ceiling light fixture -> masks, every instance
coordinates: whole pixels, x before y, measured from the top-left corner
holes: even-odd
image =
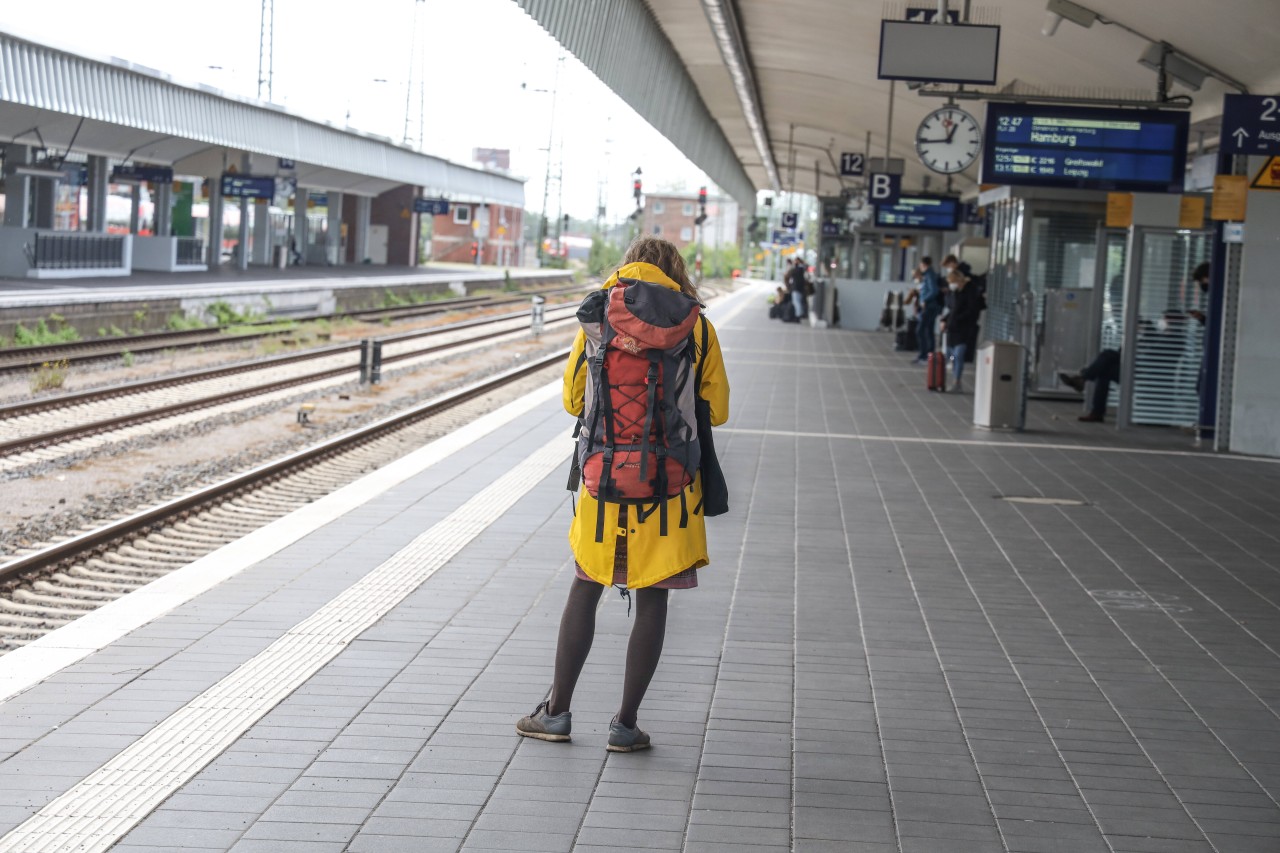
[[[1095,22],[1105,25],[1114,25],[1148,42],[1148,46],[1138,61],[1144,66],[1169,75],[1189,89],[1198,90],[1207,77],[1212,77],[1242,93],[1248,93],[1248,88],[1240,81],[1166,42],[1151,37],[1121,22],[1108,18],[1072,0],[1047,0],[1048,18],[1042,30],[1044,36],[1053,36],[1062,20],[1068,20],[1087,29]],[[1165,99],[1166,82],[1161,78],[1160,84],[1160,101]],[[1185,95],[1177,99],[1186,99]]]
[[[1209,72],[1181,54],[1166,43],[1151,43],[1138,60],[1139,64],[1158,72],[1163,71],[1187,88],[1195,91],[1199,90],[1205,79],[1209,76]]]
[[[1042,30],[1042,34],[1047,37],[1053,36],[1061,22],[1065,19],[1085,28],[1089,28],[1100,16],[1091,10],[1069,0],[1048,0],[1047,9],[1049,16]]]
[[[771,186],[776,193],[781,191],[780,182],[761,108],[759,94],[746,51],[745,44],[734,6],[733,0],[702,0],[703,7],[732,81],[754,143],[768,175]]]

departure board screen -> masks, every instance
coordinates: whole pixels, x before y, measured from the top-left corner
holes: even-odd
[[[224,198],[263,198],[270,199],[274,197],[276,189],[274,176],[257,176],[244,174],[224,173],[221,177],[221,193]]]
[[[894,203],[876,204],[875,209],[875,226],[881,228],[916,230],[956,230],[958,221],[959,203],[956,198],[903,195]]]
[[[988,105],[981,181],[988,184],[1050,186],[1086,189],[1150,192],[1183,192],[1189,117],[1186,112],[1090,108],[992,103]]]

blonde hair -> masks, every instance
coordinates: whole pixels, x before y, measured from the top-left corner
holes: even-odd
[[[620,267],[633,263],[648,263],[657,267],[673,281],[679,285],[682,292],[695,300],[699,298],[697,289],[689,276],[685,262],[678,248],[671,242],[656,236],[642,235],[634,239],[624,254]]]

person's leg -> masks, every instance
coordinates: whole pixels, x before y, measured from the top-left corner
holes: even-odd
[[[803,315],[803,307],[802,302],[803,296],[801,292],[797,290],[791,292],[791,298],[797,322]]]
[[[1079,376],[1086,381],[1095,381],[1100,378],[1107,378],[1111,381],[1118,381],[1119,377],[1120,357],[1119,351],[1110,349],[1103,349],[1087,367],[1080,371]]]
[[[937,312],[931,307],[926,307],[921,314],[918,335],[920,345],[919,352],[919,359],[924,361],[935,348],[935,329]]]
[[[953,365],[953,377],[957,389],[961,380],[965,361],[965,357],[967,350],[967,343],[961,343],[954,345],[951,349],[951,357]]]
[[[636,728],[638,710],[658,665],[663,647],[667,614],[667,602],[668,590],[652,588],[637,589],[637,605],[636,618],[629,640],[622,700],[617,719],[626,728]]]
[[[1094,382],[1089,414],[1093,417],[1100,420],[1105,417],[1111,381],[1108,377],[1102,376],[1091,380]]]
[[[547,709],[548,714],[556,715],[569,710],[575,686],[590,651],[594,637],[596,611],[601,594],[605,587],[600,583],[583,580],[575,576],[563,613],[559,633],[552,690]]]

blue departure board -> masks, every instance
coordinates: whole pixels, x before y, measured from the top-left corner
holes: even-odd
[[[981,180],[990,184],[1069,187],[1083,189],[1178,193],[1183,192],[1189,117],[1186,112],[989,103],[988,107]]]
[[[273,199],[276,190],[275,178],[271,176],[259,176],[231,173],[224,173],[221,177],[221,193],[224,198],[258,198]]]
[[[957,198],[922,196],[902,196],[894,203],[875,205],[875,226],[881,228],[916,230],[956,230],[958,221],[959,203]]]

